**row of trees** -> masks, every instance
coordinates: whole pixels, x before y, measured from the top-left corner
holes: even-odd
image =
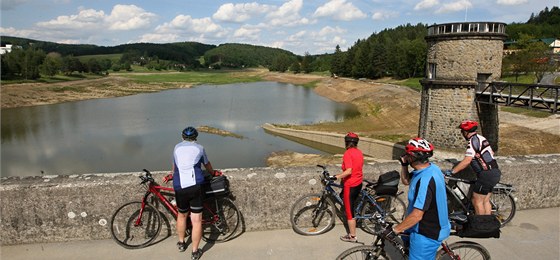
[[[425,62],[427,51],[427,46],[424,38],[427,32],[427,27],[422,24],[412,25],[409,24],[392,29],[386,29],[379,33],[374,33],[367,39],[363,40],[359,40],[346,52],[342,52],[337,45],[331,61],[331,72],[337,75],[358,78],[377,78],[385,76],[392,76],[399,78],[419,77],[424,75]]]
[[[97,59],[93,58],[83,62],[72,55],[63,56],[58,53],[51,53],[47,54],[42,50],[32,47],[27,48],[14,48],[11,52],[3,54],[0,58],[1,64],[1,73],[2,79],[17,79],[32,80],[39,79],[42,75],[51,77],[60,73],[69,75],[75,72],[82,73],[86,73],[100,74],[105,73],[114,67],[112,61],[108,59]]]

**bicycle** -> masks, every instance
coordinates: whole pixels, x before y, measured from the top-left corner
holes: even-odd
[[[470,191],[470,185],[474,184],[476,181],[449,176],[445,176],[446,180],[446,186],[448,201],[448,206],[450,213],[454,211],[459,207],[459,211],[466,214],[474,214],[474,208],[470,199],[472,195],[472,191]],[[516,209],[516,200],[512,194],[515,190],[513,186],[509,184],[499,183],[492,189],[492,194],[490,198],[490,202],[492,206],[492,214],[495,215],[500,222],[502,227],[511,221],[515,215]]]
[[[149,171],[143,168],[144,174],[139,176],[141,183],[146,189],[141,201],[134,201],[126,203],[117,209],[111,217],[111,234],[113,239],[120,245],[128,249],[134,249],[146,247],[158,237],[162,227],[162,218],[165,218],[164,214],[158,209],[161,204],[176,220],[178,213],[177,207],[174,203],[174,191],[172,187],[161,186],[157,184]],[[203,203],[202,223],[203,227],[203,239],[208,242],[224,242],[230,239],[236,233],[241,221],[241,215],[237,207],[230,198],[223,196],[215,196],[213,197],[205,197]],[[189,215],[187,221],[187,235],[192,228]]]
[[[395,236],[391,238],[384,237],[381,233],[388,233],[387,231],[379,232],[374,242],[370,245],[363,245],[350,248],[341,253],[336,259],[339,260],[350,260],[365,259],[369,260],[380,259],[389,259],[393,260],[400,259],[408,259],[408,248],[399,236]],[[491,257],[487,249],[475,242],[469,241],[461,241],[449,244],[445,241],[441,242],[441,247],[436,254],[436,259],[441,260],[445,259],[460,260],[489,260]],[[377,213],[374,219],[385,229],[391,229],[392,225],[384,221],[382,214]]]
[[[322,194],[308,194],[301,197],[295,202],[290,211],[290,220],[293,230],[297,233],[303,235],[317,235],[325,233],[332,229],[335,224],[335,214],[341,216],[343,211],[336,207],[335,203],[342,208],[344,203],[341,198],[334,188],[342,188],[343,186],[334,182],[325,166],[318,165],[316,166],[322,168],[321,178],[321,182],[324,186]],[[386,218],[393,223],[399,223],[403,220],[406,209],[404,202],[395,195],[370,195],[375,193],[375,182],[366,181],[366,188],[361,190],[360,195],[356,201],[355,216],[356,220],[360,222],[363,230],[374,235],[379,229],[376,222],[371,220],[375,212],[384,212]]]

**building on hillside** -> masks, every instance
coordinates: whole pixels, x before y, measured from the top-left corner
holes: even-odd
[[[542,42],[549,46],[552,51],[552,53],[556,54],[560,54],[560,39],[556,38],[543,38],[541,39],[533,39],[532,42]],[[515,44],[518,43],[514,40],[506,40],[508,41],[504,41],[504,55],[508,55],[516,52],[520,50],[515,47]]]
[[[6,46],[0,46],[0,55],[3,54],[11,52],[12,48],[13,45],[9,44],[4,45]]]

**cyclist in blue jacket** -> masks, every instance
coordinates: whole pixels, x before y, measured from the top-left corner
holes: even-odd
[[[447,201],[444,177],[440,168],[436,165],[429,162],[429,158],[433,155],[433,145],[427,141],[421,138],[414,138],[409,141],[405,148],[406,154],[401,157],[401,181],[406,185],[410,185],[408,193],[408,206],[406,218],[399,224],[393,227],[393,232],[397,234],[405,232],[410,234],[409,240],[410,244],[409,251],[409,259],[415,260],[435,259],[438,248],[442,241],[449,237],[450,233],[450,225],[448,217]],[[414,169],[411,173],[408,169],[409,165]]]

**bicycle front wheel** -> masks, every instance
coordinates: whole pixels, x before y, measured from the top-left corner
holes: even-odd
[[[406,208],[405,204],[399,197],[390,195],[380,195],[375,197],[376,203],[382,208],[385,213],[386,218],[385,219],[386,223],[396,224],[400,223],[405,218]],[[373,218],[369,219],[364,219],[362,227],[367,232],[371,234],[376,234],[382,229]],[[371,216],[377,209],[374,205],[370,203],[366,203],[362,209],[361,216]]]
[[[472,260],[491,260],[490,254],[486,248],[479,244],[474,242],[468,241],[461,241],[452,244],[448,246],[449,248],[456,257],[455,258],[448,253],[443,249],[441,249],[438,251],[436,259],[441,260],[449,259]]]
[[[142,248],[149,244],[158,237],[162,226],[160,219],[160,212],[150,205],[146,203],[142,209],[142,202],[138,201],[125,204],[115,211],[111,219],[111,233],[112,237],[117,243],[125,248],[131,249]]]
[[[320,194],[309,194],[303,196],[296,201],[292,207],[290,213],[290,220],[293,230],[297,233],[303,235],[317,235],[325,233],[334,227],[335,219],[336,215],[335,211],[335,207],[329,198],[324,197]]]
[[[237,230],[241,222],[241,214],[236,206],[231,199],[225,197],[223,198],[210,199],[203,212],[203,232],[202,237],[205,241],[220,242],[228,241]]]
[[[369,245],[364,245],[362,246],[358,246],[350,248],[345,251],[339,255],[336,259],[339,260],[365,260],[390,259],[383,254],[381,247]]]
[[[492,214],[496,216],[501,223],[501,227],[505,226],[508,223],[512,220],[515,214],[516,210],[516,206],[514,198],[510,195],[502,192],[492,193],[490,199],[492,206]]]

